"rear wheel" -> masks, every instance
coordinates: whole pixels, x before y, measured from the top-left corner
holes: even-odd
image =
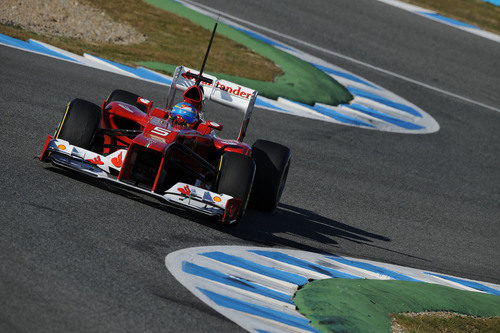
[[[144,105],[138,103],[137,101],[140,96],[136,94],[123,90],[117,89],[112,92],[109,97],[108,96],[107,103],[109,103],[115,101],[123,102],[132,105],[136,107],[140,110],[146,113],[148,108]]]
[[[227,194],[235,198],[241,199],[243,201],[240,215],[237,222],[241,219],[245,212],[249,199],[255,174],[255,164],[252,158],[242,154],[231,152],[226,152],[222,157],[218,178],[217,192],[223,194]]]
[[[56,132],[56,137],[67,141],[71,144],[86,149],[91,149],[92,143],[95,133],[99,126],[101,119],[101,111],[99,107],[93,103],[80,99],[74,99],[69,103],[62,120]]]
[[[252,147],[252,157],[256,164],[256,174],[250,201],[255,208],[266,211],[271,211],[275,209],[281,197],[286,181],[291,159],[291,154],[289,148],[280,144],[264,140],[257,140]]]

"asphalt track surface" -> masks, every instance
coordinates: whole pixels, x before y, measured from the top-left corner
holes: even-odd
[[[164,267],[164,255],[185,247],[212,245],[263,245],[342,254],[436,271],[486,281],[500,283],[500,114],[331,56],[304,49],[382,85],[421,107],[439,122],[441,131],[428,135],[408,135],[371,131],[256,110],[249,128],[248,143],[261,138],[278,141],[292,148],[293,162],[282,203],[272,215],[249,211],[243,223],[234,228],[223,228],[203,219],[166,210],[154,202],[110,190],[40,163],[32,157],[39,154],[46,135],[53,132],[68,101],[77,96],[99,104],[115,88],[131,90],[163,104],[167,88],[54,59],[0,46],[0,97],[1,117],[0,210],[1,224],[0,331],[56,332],[61,331],[236,331],[240,328],[206,306],[177,282]],[[336,1],[334,6],[326,1],[289,1],[286,6],[266,1],[205,1],[210,5],[240,17],[332,50],[500,108],[499,44],[374,1]],[[230,110],[209,106],[207,114],[233,130],[223,134],[234,135],[241,116]]]

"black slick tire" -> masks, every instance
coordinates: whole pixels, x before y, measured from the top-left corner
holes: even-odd
[[[254,179],[256,167],[252,157],[241,154],[232,152],[225,152],[222,157],[218,176],[217,187],[217,193],[226,194],[236,198],[241,199],[243,203],[240,216],[237,222],[240,221],[244,214],[248,203]]]
[[[71,144],[86,149],[91,149],[92,141],[101,121],[101,109],[96,104],[80,99],[74,99],[69,103],[54,137],[68,141]]]
[[[136,107],[140,110],[146,113],[148,108],[144,105],[137,103],[137,100],[140,96],[136,94],[123,90],[118,89],[113,91],[110,95],[107,100],[107,104],[108,103],[115,101],[123,102],[132,105]]]
[[[290,165],[291,157],[290,149],[280,144],[265,140],[257,140],[252,147],[252,157],[256,164],[256,174],[250,201],[251,205],[257,209],[265,211],[273,211],[277,206],[281,197],[286,181]]]

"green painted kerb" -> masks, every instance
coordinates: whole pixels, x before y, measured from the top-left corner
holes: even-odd
[[[391,319],[389,315],[393,313],[435,311],[446,311],[483,317],[500,316],[500,296],[456,289],[440,285],[418,282],[388,280],[348,279],[335,279],[317,280],[308,284],[297,292],[294,300],[299,312],[306,316],[314,327],[323,332],[391,332]]]
[[[346,88],[320,70],[308,63],[273,47],[227,25],[219,23],[217,32],[230,38],[271,60],[283,70],[284,74],[276,79],[275,82],[267,82],[231,76],[218,73],[211,73],[219,78],[232,81],[259,91],[260,95],[273,99],[281,97],[312,105],[317,102],[332,105],[336,105],[349,102],[353,98]],[[215,20],[192,10],[172,0],[145,0],[146,2],[185,18],[207,29],[212,30]],[[161,69],[164,64],[147,62],[139,64],[152,69]]]

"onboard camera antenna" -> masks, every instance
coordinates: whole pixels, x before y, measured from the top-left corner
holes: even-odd
[[[220,16],[220,13],[219,15],[214,26],[211,36],[206,53],[202,64],[201,69],[195,82],[195,85],[199,86],[202,78],[202,76],[206,63],[211,47],[214,37],[218,24]]]

